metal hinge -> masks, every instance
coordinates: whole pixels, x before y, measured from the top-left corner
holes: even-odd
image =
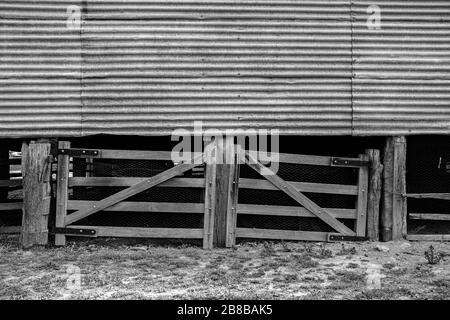
[[[336,234],[328,234],[327,241],[331,242],[336,241],[345,241],[360,242],[367,241],[368,239],[367,237],[357,236],[352,236]]]
[[[96,230],[92,229],[72,228],[53,228],[52,233],[57,234],[73,235],[82,236],[96,236]]]
[[[58,149],[57,152],[58,155],[67,155],[73,157],[81,157],[79,158],[86,157],[98,157],[100,154],[99,150],[87,149],[79,149],[72,148],[68,149]]]
[[[369,161],[354,159],[344,158],[340,158],[332,157],[331,160],[331,166],[344,167],[360,167],[369,166]]]

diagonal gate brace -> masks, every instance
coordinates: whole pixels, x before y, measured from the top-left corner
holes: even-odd
[[[244,159],[248,160],[247,164],[270,182],[276,187],[288,195],[302,205],[306,209],[340,233],[347,236],[354,236],[357,234],[335,218],[326,210],[322,208],[299,191],[291,184],[285,181],[255,159],[247,152],[241,149],[238,150],[243,153]]]
[[[95,203],[92,207],[79,210],[67,216],[65,220],[65,224],[68,225],[95,213],[103,210],[124,200],[159,184],[191,169],[195,167],[203,164],[203,154],[192,160],[192,163],[183,163],[176,166],[127,188],[102,200]]]

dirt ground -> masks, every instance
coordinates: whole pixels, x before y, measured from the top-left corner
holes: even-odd
[[[20,250],[15,236],[2,236],[0,240],[0,299],[450,299],[450,243],[412,242],[380,243],[333,243],[329,244],[293,242],[242,242],[232,249],[218,249],[207,251],[193,244],[157,243],[146,241],[115,239],[72,241],[64,248],[37,248],[30,250]],[[444,259],[436,264],[429,264],[424,254],[431,244],[436,252],[444,254]]]

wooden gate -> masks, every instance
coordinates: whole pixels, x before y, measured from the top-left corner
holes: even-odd
[[[240,151],[240,167],[249,166],[265,179],[252,179],[240,177],[239,169],[235,171],[234,180],[234,185],[239,187],[232,190],[229,211],[229,219],[227,245],[232,246],[237,238],[276,239],[287,240],[324,241],[355,240],[363,240],[366,233],[366,224],[369,164],[367,155],[361,155],[357,158],[337,158],[322,156],[318,156],[287,154],[279,154],[279,163],[291,164],[297,166],[320,166],[338,168],[345,168],[356,174],[356,184],[352,185],[346,184],[332,184],[295,181],[287,181],[276,174],[268,175],[269,169],[262,164],[247,151]],[[299,230],[279,230],[272,228],[239,227],[239,218],[241,216],[273,216],[273,222],[282,217],[317,218],[331,228],[331,232],[323,232]],[[299,206],[248,204],[240,203],[240,195],[244,189],[271,191],[280,191],[296,202]],[[354,208],[325,208],[320,206],[312,200],[305,193],[351,196],[355,197]],[[265,196],[255,196],[260,198],[255,202],[264,200]],[[342,221],[346,221],[345,225]]]
[[[211,248],[214,242],[223,235],[225,246],[232,246],[238,238],[320,241],[363,240],[366,233],[366,225],[369,163],[367,155],[361,155],[357,158],[345,158],[289,154],[278,154],[279,164],[288,164],[293,166],[293,172],[304,171],[306,166],[318,166],[346,170],[355,175],[355,184],[342,184],[305,181],[284,178],[279,174],[267,174],[270,170],[258,161],[251,152],[241,150],[227,140],[225,147],[217,142],[208,154],[197,154],[192,162],[178,164],[164,171],[148,177],[136,177],[70,176],[69,164],[71,159],[121,159],[164,160],[171,161],[171,151],[141,151],[78,149],[70,148],[70,142],[60,142],[58,150],[57,197],[55,240],[57,245],[64,245],[66,235],[94,237],[129,237],[193,239],[203,239],[204,248]],[[80,221],[99,212],[115,212],[140,212],[144,214],[159,213],[172,213],[201,214],[203,218],[202,226],[198,228],[167,228],[94,225],[83,225]],[[175,187],[202,188],[205,192],[201,203],[183,203],[168,201],[164,202],[138,201],[130,198],[149,189],[161,187]],[[70,188],[81,187],[120,187],[124,189],[98,200],[85,200],[69,199]],[[263,202],[271,197],[256,196],[256,203],[251,204],[240,201],[245,190],[280,192],[294,204],[267,205]],[[305,218],[312,219],[311,223],[320,224],[330,230],[311,230],[303,229],[300,224],[289,228],[277,228],[277,222],[284,217]],[[330,196],[352,196],[352,207],[324,206],[313,199],[309,194],[320,194]],[[263,228],[251,225],[243,226],[240,222],[245,216],[262,217],[272,216],[274,224]],[[184,173],[205,164],[204,175],[200,178],[185,177]],[[258,174],[260,179],[242,177],[241,172],[245,165]],[[221,157],[228,160],[234,159],[232,164],[217,164],[216,160]]]
[[[136,151],[122,150],[76,149],[70,148],[70,142],[60,141],[58,149],[57,197],[55,232],[55,245],[65,245],[66,235],[92,237],[127,237],[203,239],[204,248],[212,248],[212,234],[214,210],[215,176],[215,168],[208,159],[214,157],[215,150],[213,147],[208,155],[199,154],[189,163],[181,163],[150,177],[99,177],[95,176],[75,177],[71,175],[69,169],[70,159],[117,159],[164,160],[171,161],[171,151]],[[150,214],[154,212],[170,213],[203,214],[203,228],[165,228],[94,226],[90,225],[80,225],[79,221],[101,211],[139,212],[143,214]],[[199,188],[204,189],[204,203],[152,202],[126,201],[131,197],[154,187],[166,187]],[[98,201],[69,200],[69,189],[77,186],[92,187],[120,187],[124,189]],[[183,177],[183,173],[205,164],[204,176],[200,178],[189,178]]]

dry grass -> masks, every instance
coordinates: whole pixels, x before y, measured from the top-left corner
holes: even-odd
[[[375,244],[370,243],[362,244],[309,244],[289,242],[242,243],[233,250],[227,249],[203,250],[197,246],[178,243],[166,244],[134,240],[126,241],[115,239],[71,242],[64,248],[40,248],[24,251],[17,247],[17,238],[3,236],[0,240],[0,299],[211,299],[437,299],[450,299],[450,268],[447,260],[434,265],[428,264],[423,254],[429,244],[412,243],[410,247],[402,250],[398,244],[390,243],[386,244],[391,250],[386,253],[374,250]],[[67,289],[67,267],[78,267],[81,272],[81,288],[72,290]],[[380,288],[371,289],[367,287],[368,267],[377,264],[382,275]],[[443,243],[434,243],[435,249],[448,254],[450,245]]]

